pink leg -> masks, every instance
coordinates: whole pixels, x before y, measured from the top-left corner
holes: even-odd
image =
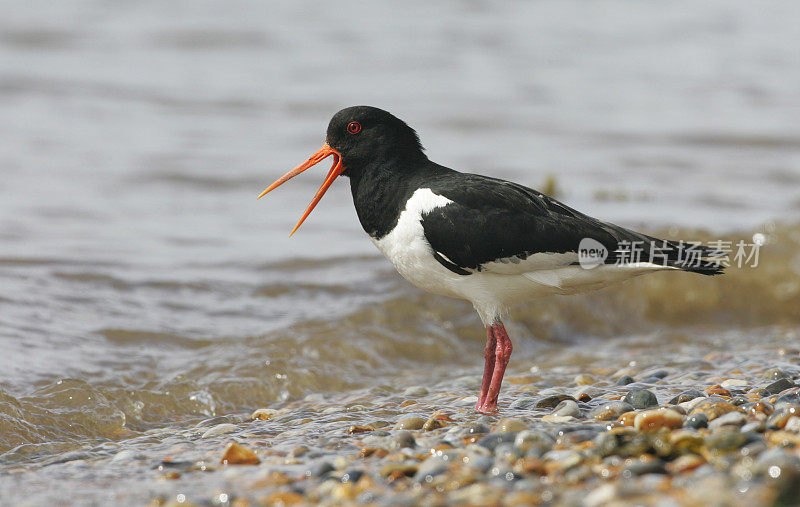
[[[501,385],[506,368],[513,350],[513,346],[502,323],[498,323],[492,326],[493,332],[496,339],[496,352],[495,350],[496,361],[487,393],[482,406],[477,407],[478,412],[489,413],[497,411],[497,402]]]
[[[485,403],[490,385],[491,380],[495,365],[495,349],[497,341],[491,326],[487,326],[486,329],[487,333],[486,346],[484,350],[485,364],[481,388],[476,407],[476,410],[480,411],[481,406]]]

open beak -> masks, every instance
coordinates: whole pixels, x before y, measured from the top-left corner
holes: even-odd
[[[306,161],[284,175],[263,191],[258,197],[259,199],[274,189],[331,155],[334,155],[334,162],[324,181],[297,224],[290,234],[291,237],[312,211],[336,178],[344,171],[341,159],[341,154],[326,143]]]

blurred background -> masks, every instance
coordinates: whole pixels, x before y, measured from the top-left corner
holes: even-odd
[[[756,232],[766,236],[758,269],[734,269],[724,278],[658,275],[586,296],[533,303],[513,311],[510,330],[518,343],[511,369],[569,361],[562,347],[590,344],[605,357],[624,355],[627,336],[663,355],[679,344],[686,356],[717,348],[746,351],[767,337],[790,342],[800,319],[800,30],[800,8],[789,2],[713,1],[709,2],[463,1],[382,3],[366,2],[5,1],[0,10],[0,377],[0,461],[25,464],[160,428],[183,427],[208,418],[321,393],[327,395],[379,384],[398,389],[481,372],[483,329],[469,304],[424,294],[405,283],[377,253],[357,222],[346,179],[337,182],[297,234],[287,237],[328,169],[319,166],[258,202],[255,198],[266,186],[320,147],[330,116],[343,107],[362,103],[387,109],[417,129],[431,159],[453,168],[508,179],[550,192],[569,205],[598,218],[674,238],[750,240]]]

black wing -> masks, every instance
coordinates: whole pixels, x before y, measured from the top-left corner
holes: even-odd
[[[715,274],[722,271],[718,265],[696,259],[690,265],[681,256],[679,245],[655,238],[589,217],[541,193],[518,184],[484,176],[453,172],[429,181],[432,191],[454,202],[442,207],[436,208],[422,217],[422,224],[426,238],[434,249],[437,260],[451,271],[464,275],[487,269],[508,273],[532,271],[577,263],[579,245],[585,237],[601,243],[608,250],[607,265],[626,260],[620,246],[633,244],[642,249],[641,261],[649,261],[651,245],[656,244],[667,265],[706,274]],[[711,250],[701,247],[702,257],[708,257]],[[497,262],[505,264],[502,268],[486,265]],[[568,255],[555,255],[530,257],[540,253]]]

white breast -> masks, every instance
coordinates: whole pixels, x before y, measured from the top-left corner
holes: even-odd
[[[392,263],[399,273],[411,283],[430,292],[456,297],[464,296],[451,291],[452,278],[460,277],[443,267],[433,256],[433,250],[425,237],[421,221],[423,214],[451,203],[450,199],[436,194],[427,188],[420,188],[415,191],[400,214],[397,225],[391,232],[378,240],[372,238],[373,242],[378,248]]]

